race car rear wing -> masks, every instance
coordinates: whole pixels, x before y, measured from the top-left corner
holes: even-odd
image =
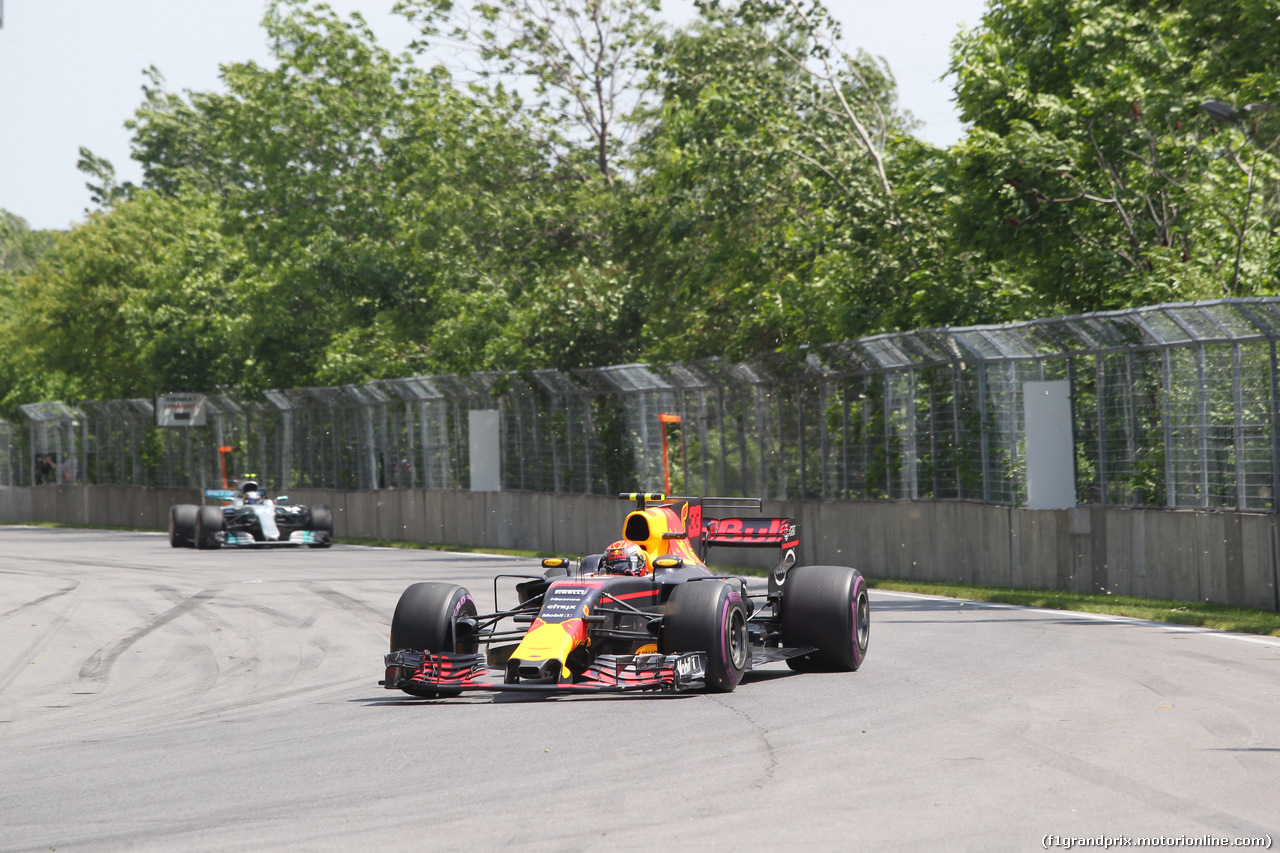
[[[769,595],[776,595],[785,583],[787,571],[797,563],[799,554],[799,525],[793,518],[737,517],[704,520],[703,545],[706,549],[713,547],[732,547],[745,548],[778,547],[780,551],[779,559],[769,571]]]
[[[703,544],[708,547],[777,547],[785,549],[798,547],[798,524],[791,518],[730,517],[732,518],[704,519],[703,528]]]
[[[679,518],[687,522],[686,530],[676,533],[664,533],[663,538],[685,538],[701,560],[705,560],[707,551],[713,547],[753,548],[776,547],[780,549],[779,559],[770,571],[770,591],[775,594],[784,584],[787,571],[797,563],[799,554],[799,525],[794,518],[746,516],[707,517],[714,512],[727,510],[746,510],[758,513],[763,510],[763,500],[758,498],[716,497],[685,497],[646,493],[622,493],[618,498],[636,502],[637,514],[643,513],[650,502],[673,509],[680,505]],[[646,524],[641,540],[647,537],[649,528]]]

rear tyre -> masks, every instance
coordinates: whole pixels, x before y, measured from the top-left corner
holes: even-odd
[[[224,530],[224,518],[220,508],[211,506],[201,506],[197,508],[195,538],[195,547],[208,550],[221,548],[222,543],[218,535]]]
[[[803,566],[790,569],[782,596],[781,620],[782,640],[787,647],[816,646],[818,651],[786,661],[795,671],[855,671],[860,667],[867,653],[869,637],[869,599],[866,582],[858,570],[847,567],[825,566]]]
[[[185,548],[195,547],[196,539],[196,521],[198,505],[172,505],[169,522],[169,540],[172,548]]]
[[[309,506],[309,521],[307,529],[316,533],[319,541],[309,546],[316,548],[329,548],[332,544],[333,522],[331,508],[326,505]]]
[[[474,600],[465,588],[452,584],[437,582],[421,582],[410,585],[402,594],[393,615],[390,637],[390,651],[476,653],[479,644],[473,640],[459,639],[455,627],[457,619],[476,616],[477,612]],[[403,692],[422,698],[440,698],[459,695],[459,690],[428,689],[419,687],[402,687]]]
[[[748,613],[741,593],[736,587],[719,580],[689,581],[674,588],[669,598],[662,625],[660,647],[664,654],[697,651],[705,652],[707,657],[705,680],[706,689],[711,692],[731,692],[737,686],[750,663],[751,655],[747,625]]]

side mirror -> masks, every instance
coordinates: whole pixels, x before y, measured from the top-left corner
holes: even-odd
[[[671,556],[662,556],[653,560],[653,564],[655,569],[671,570],[683,568],[684,562],[681,557]]]

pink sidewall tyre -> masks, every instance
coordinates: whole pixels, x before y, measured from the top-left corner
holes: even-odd
[[[796,671],[856,671],[865,659],[869,642],[870,610],[867,583],[858,570],[848,567],[826,566],[799,566],[788,573],[783,590],[781,624],[783,644],[790,647],[817,647],[813,653],[788,660],[788,665]]]
[[[703,581],[689,581],[676,587],[669,597],[662,627],[660,647],[664,654],[701,651],[707,654],[705,681],[706,689],[711,692],[731,692],[737,686],[750,663],[751,655],[747,625],[748,611],[739,588],[721,580],[710,579]]]

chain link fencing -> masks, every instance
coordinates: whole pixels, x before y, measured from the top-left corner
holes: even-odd
[[[499,411],[503,489],[574,494],[607,494],[639,488],[673,493],[821,499],[966,500],[1013,506],[1027,502],[1023,386],[1028,381],[1065,380],[1070,385],[1078,503],[1087,505],[1275,511],[1279,452],[1276,343],[1280,340],[1280,298],[1257,298],[1181,304],[987,326],[887,334],[811,349],[801,361],[771,355],[736,365],[717,359],[689,363],[405,378],[338,387],[274,390],[253,398],[226,391],[208,394],[206,426],[157,429],[152,399],[22,405],[26,426],[0,422],[9,453],[0,463],[0,483],[23,485],[42,482],[207,487],[253,474],[277,492],[297,487],[466,489],[469,485],[468,411],[478,409]]]
[[[20,457],[21,448],[15,433],[15,426],[4,418],[0,418],[0,474],[0,486],[7,486],[11,487],[18,484],[21,480],[19,472],[22,468]]]

